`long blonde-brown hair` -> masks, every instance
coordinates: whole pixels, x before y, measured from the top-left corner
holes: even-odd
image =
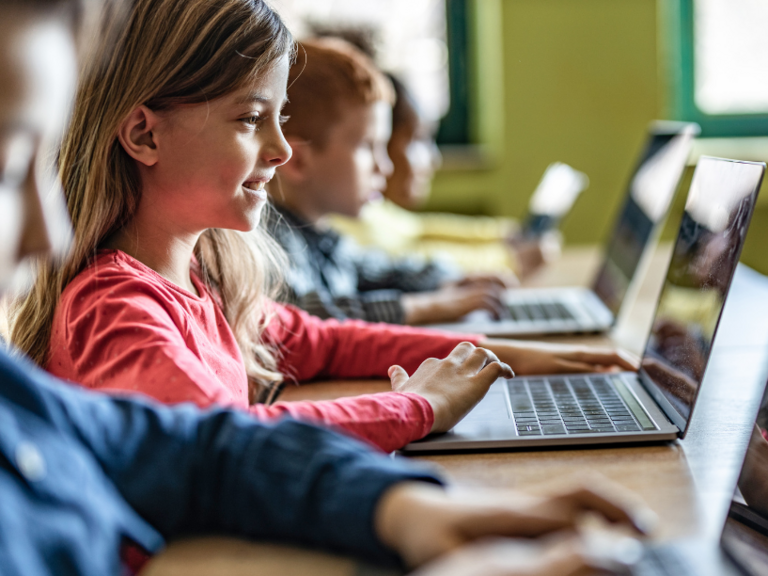
[[[32,290],[18,302],[13,315],[12,342],[41,366],[47,363],[54,313],[64,288],[92,261],[103,242],[124,226],[134,215],[142,195],[137,168],[117,140],[117,129],[134,108],[143,104],[153,110],[165,110],[177,105],[210,101],[239,88],[258,77],[285,55],[293,56],[293,38],[276,13],[261,0],[132,0],[123,18],[103,23],[103,53],[86,63],[77,92],[72,118],[61,147],[58,165],[74,230],[74,246],[63,264],[42,263]],[[282,252],[259,226],[250,233],[211,228],[201,236],[195,250],[204,281],[221,296],[224,313],[240,347],[255,397],[266,399],[272,384],[283,380],[277,369],[276,352],[260,338],[270,318],[264,299],[275,294],[279,286]]]

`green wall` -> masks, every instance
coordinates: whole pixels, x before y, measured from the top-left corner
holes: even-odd
[[[473,62],[477,62],[473,108],[477,113],[474,133],[485,154],[485,165],[452,170],[450,155],[443,170],[437,175],[428,209],[513,216],[522,216],[530,195],[547,165],[554,161],[566,162],[590,175],[591,187],[585,191],[562,227],[568,242],[596,242],[604,236],[643,139],[644,130],[648,122],[660,115],[656,36],[656,0],[474,0]]]
[[[567,243],[599,243],[607,233],[644,138],[644,131],[650,119],[667,117],[669,88],[675,84],[677,71],[671,68],[669,22],[665,19],[671,0],[470,0],[470,61],[474,62],[472,102],[474,151],[447,150],[445,167],[437,174],[427,210],[522,217],[529,197],[548,163],[561,160],[587,173],[592,181],[562,226]],[[763,273],[768,273],[768,192],[766,185],[755,214],[742,260]],[[693,168],[688,169],[663,235],[668,239],[674,238]],[[735,151],[709,147],[706,153],[728,157]],[[768,145],[763,158],[760,153],[746,159],[768,159]]]

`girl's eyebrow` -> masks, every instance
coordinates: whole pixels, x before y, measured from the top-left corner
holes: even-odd
[[[234,102],[237,104],[265,103],[269,103],[270,99],[267,97],[257,93],[250,93],[239,98]]]
[[[271,102],[270,98],[260,94],[256,93],[250,93],[236,99],[235,104],[237,105],[259,103],[263,103],[268,104]],[[279,104],[278,108],[281,109],[289,102],[287,95]]]

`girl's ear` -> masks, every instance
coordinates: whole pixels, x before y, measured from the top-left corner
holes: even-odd
[[[281,177],[289,182],[300,183],[306,179],[311,171],[311,166],[314,159],[313,149],[309,143],[305,140],[293,137],[286,137],[286,140],[289,144],[292,150],[292,154],[290,160],[285,164],[278,168]]]
[[[156,138],[154,131],[159,122],[159,117],[146,106],[142,105],[134,109],[119,128],[118,138],[125,152],[139,162],[147,166],[153,166],[158,160],[158,154]]]

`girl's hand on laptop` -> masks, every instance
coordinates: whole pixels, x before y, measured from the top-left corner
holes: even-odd
[[[487,339],[480,342],[480,346],[487,348],[496,354],[499,359],[513,367],[518,375],[603,372],[621,370],[636,371],[639,366],[639,359],[629,352],[602,348],[494,339]]]
[[[485,395],[490,387],[499,377],[512,378],[515,374],[508,365],[502,362],[489,350],[477,347],[468,342],[462,342],[444,359],[429,358],[422,363],[410,378],[403,368],[396,365],[389,368],[393,391],[418,393],[427,400],[433,409],[434,421],[431,432],[445,432],[454,427]]]
[[[490,537],[534,538],[576,528],[587,516],[597,514],[613,525],[629,527],[639,533],[646,533],[656,520],[655,514],[600,476],[599,481],[590,480],[593,487],[579,487],[548,497],[537,497],[514,492],[491,490],[454,491],[419,482],[406,482],[389,489],[380,500],[375,513],[375,529],[382,542],[397,552],[409,567],[416,567],[473,542]]]

